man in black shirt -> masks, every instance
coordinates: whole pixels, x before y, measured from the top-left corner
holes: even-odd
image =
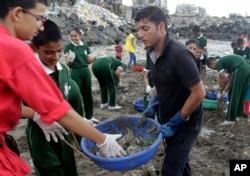
[[[150,72],[156,88],[159,100],[160,114],[160,122],[162,125],[159,131],[163,133],[167,145],[165,157],[162,170],[162,175],[172,176],[183,175],[191,176],[191,169],[189,165],[188,158],[192,145],[196,139],[201,128],[203,113],[203,111],[201,103],[205,95],[205,91],[203,87],[197,67],[194,61],[194,57],[188,49],[181,43],[173,39],[169,34],[167,30],[166,14],[159,8],[155,6],[150,6],[144,8],[137,12],[135,19],[138,36],[144,44],[147,49],[147,60],[149,63]]]

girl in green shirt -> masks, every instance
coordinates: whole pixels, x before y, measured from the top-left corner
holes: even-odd
[[[92,86],[91,73],[88,65],[90,64],[96,60],[96,57],[90,55],[90,49],[87,43],[85,43],[81,41],[82,33],[83,33],[80,29],[76,28],[74,28],[70,31],[69,35],[71,40],[65,47],[64,52],[67,53],[74,52],[75,57],[69,59],[67,64],[70,68],[70,75],[73,80],[77,83],[80,89],[81,94],[83,98],[84,107],[85,111],[85,117],[88,119],[93,120],[93,122],[96,122],[96,120],[93,116],[93,107]]]

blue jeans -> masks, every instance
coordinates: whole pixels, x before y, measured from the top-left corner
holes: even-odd
[[[132,61],[134,62],[134,66],[136,66],[136,58],[135,53],[129,52],[130,58],[129,62],[128,63],[127,70],[130,70],[131,65]]]
[[[192,174],[191,169],[189,163],[189,154],[193,144],[195,141],[198,135],[200,130],[187,130],[181,129],[175,133],[173,137],[169,138],[166,139],[167,148],[166,149],[166,154],[162,168],[162,175],[165,176],[191,176]]]

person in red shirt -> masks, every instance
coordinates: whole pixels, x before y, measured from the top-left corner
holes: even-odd
[[[123,48],[121,44],[120,43],[120,39],[116,39],[115,42],[115,46],[116,58],[119,60],[121,60],[123,53]]]
[[[245,45],[248,46],[249,46],[249,42],[248,39],[247,34],[244,30],[243,32],[241,32],[239,37],[243,39]]]
[[[104,156],[111,157],[118,157],[126,154],[122,147],[115,140],[122,136],[119,134],[104,134],[93,127],[78,114],[74,111],[64,98],[62,94],[51,78],[48,76],[36,59],[31,49],[23,40],[30,40],[37,35],[40,30],[43,30],[43,24],[45,20],[43,16],[46,8],[47,0],[0,0],[0,64],[2,67],[0,70],[0,155],[0,175],[7,176],[21,176],[28,175],[30,168],[20,157],[9,149],[5,143],[4,134],[15,128],[19,121],[20,117],[25,118],[33,119],[34,114],[34,110],[39,114],[41,121],[48,125],[57,122],[70,130],[95,142]],[[31,108],[22,105],[22,101],[26,102]],[[56,132],[57,128],[50,128],[49,131]]]

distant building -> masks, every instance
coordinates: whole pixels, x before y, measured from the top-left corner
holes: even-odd
[[[167,6],[167,1],[169,0],[133,0],[132,15],[132,19],[133,19],[137,11],[144,7],[148,6],[149,5],[153,5],[157,6],[161,8],[165,11],[166,14],[170,14],[169,13]]]
[[[150,5],[155,5],[166,10],[167,10],[167,0],[133,0],[133,6],[138,5],[148,5],[152,4]]]
[[[167,0],[156,0],[155,3],[155,5],[162,8],[166,10],[168,9],[167,6]]]
[[[193,17],[197,16],[202,17],[207,16],[206,11],[204,8],[197,6],[196,6],[192,4],[181,4],[176,7],[176,11],[174,15],[177,16],[183,17],[186,16]]]

